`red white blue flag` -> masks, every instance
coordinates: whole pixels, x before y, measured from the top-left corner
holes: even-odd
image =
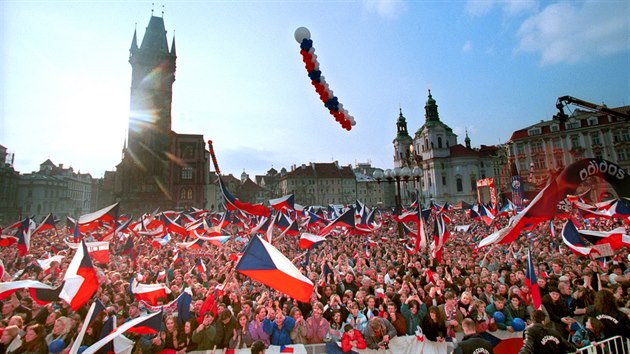
[[[259,237],[254,236],[244,250],[243,255],[235,267],[238,272],[273,288],[291,297],[303,302],[309,302],[314,287],[313,283],[294,266],[289,259],[269,243]]]

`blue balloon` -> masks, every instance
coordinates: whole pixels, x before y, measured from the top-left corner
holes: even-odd
[[[493,317],[497,323],[503,323],[505,321],[505,317],[503,313],[499,311],[496,311],[493,315]]]
[[[522,318],[514,318],[512,321],[512,328],[516,331],[522,331],[525,329],[526,325]]]
[[[63,340],[59,339],[54,339],[56,340],[51,341],[49,345],[48,344],[48,349],[50,353],[57,353],[61,352],[64,349],[65,345]]]

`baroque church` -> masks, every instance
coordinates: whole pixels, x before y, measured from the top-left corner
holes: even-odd
[[[122,153],[122,160],[115,168],[112,197],[115,201],[119,201],[124,212],[136,212],[159,209],[163,210],[180,210],[191,207],[204,207],[207,201],[206,188],[208,179],[209,161],[203,135],[193,134],[180,134],[173,131],[171,111],[177,59],[175,40],[174,35],[169,49],[165,26],[163,17],[157,17],[152,15],[139,46],[136,31],[134,31],[130,49],[129,62],[132,68],[130,98],[130,109],[127,138]]]
[[[393,141],[394,149],[394,166],[401,168],[407,167],[411,170],[416,169],[414,174],[401,182],[401,197],[403,204],[408,204],[417,199],[426,206],[432,199],[438,203],[447,202],[454,204],[462,202],[470,203],[477,202],[479,198],[484,202],[489,202],[492,197],[489,188],[481,187],[478,194],[477,182],[484,179],[486,183],[493,183],[496,190],[496,197],[510,191],[506,149],[500,146],[490,146],[482,145],[478,148],[471,148],[471,140],[466,131],[465,145],[458,144],[457,136],[447,124],[440,120],[437,103],[429,89],[425,107],[425,117],[424,122],[411,138],[408,132],[407,123],[401,108],[397,122],[397,135]]]

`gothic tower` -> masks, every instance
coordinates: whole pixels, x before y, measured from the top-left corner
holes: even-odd
[[[130,51],[129,62],[132,68],[130,95],[130,111],[127,140],[124,148],[122,161],[117,167],[116,194],[123,208],[130,210],[137,209],[146,210],[150,208],[171,208],[172,202],[170,177],[173,164],[170,158],[174,134],[171,129],[172,86],[175,80],[176,62],[175,37],[169,50],[163,18],[152,16],[139,47],[137,41],[137,34],[134,30]]]

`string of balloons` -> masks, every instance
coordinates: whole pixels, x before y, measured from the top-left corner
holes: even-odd
[[[300,27],[295,30],[294,36],[296,40],[300,45],[300,53],[311,82],[324,105],[329,111],[329,112],[342,127],[344,129],[350,131],[356,123],[354,118],[348,112],[333,93],[321,72],[319,63],[313,45],[313,41],[310,39],[311,35],[309,30],[304,27]]]

